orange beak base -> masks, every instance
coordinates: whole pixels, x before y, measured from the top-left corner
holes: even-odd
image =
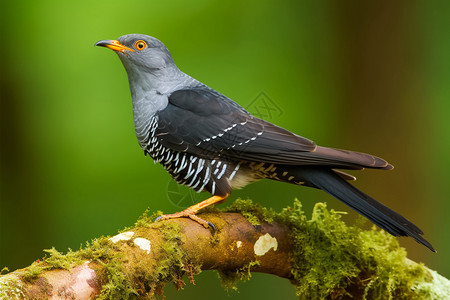
[[[99,46],[108,48],[114,51],[119,51],[123,53],[126,51],[130,51],[135,52],[134,50],[121,44],[119,41],[115,40],[101,40],[96,43],[95,46]]]

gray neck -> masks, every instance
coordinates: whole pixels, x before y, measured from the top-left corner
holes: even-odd
[[[165,109],[168,104],[168,98],[172,92],[183,88],[199,86],[202,84],[179,70],[175,65],[156,70],[146,71],[133,68],[128,68],[124,63],[128,76],[130,89],[132,98],[133,108],[133,113],[136,135],[141,146],[144,150],[148,143],[148,139],[151,129],[151,122],[156,113],[161,110]]]

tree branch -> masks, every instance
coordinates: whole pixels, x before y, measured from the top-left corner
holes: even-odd
[[[296,287],[298,295],[307,295],[312,298],[327,297],[335,299],[352,297],[358,299],[365,297],[371,299],[393,297],[400,299],[422,296],[432,299],[443,299],[450,294],[450,282],[422,265],[408,260],[404,249],[399,247],[396,239],[383,232],[375,229],[365,231],[357,227],[348,227],[340,219],[340,213],[327,210],[324,204],[317,204],[310,220],[305,217],[298,201],[294,206],[277,213],[246,201],[238,201],[226,211],[212,211],[202,214],[203,218],[213,223],[218,231],[213,232],[188,219],[176,219],[153,223],[154,216],[150,217],[145,214],[134,226],[111,238],[103,237],[96,239],[80,250],[63,255],[54,249],[46,250],[49,254],[43,261],[38,261],[26,268],[0,276],[0,298],[12,299],[16,298],[35,299],[50,298],[87,299],[98,297],[102,299],[126,299],[133,295],[149,298],[162,293],[164,285],[172,281],[178,290],[184,285],[183,276],[187,275],[194,284],[194,275],[204,270],[218,270],[224,287],[233,288],[238,280],[248,279],[251,272],[263,272],[289,279]]]

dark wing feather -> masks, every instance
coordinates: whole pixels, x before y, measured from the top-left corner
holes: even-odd
[[[326,165],[336,168],[359,169],[366,167],[373,168],[390,168],[388,163],[381,159],[367,154],[321,147],[316,146],[312,141],[292,133],[282,128],[253,116],[237,104],[228,98],[212,90],[204,88],[178,90],[170,95],[168,107],[157,113],[158,121],[158,127],[155,132],[158,141],[165,146],[177,151],[187,152],[204,158],[215,159],[219,158],[294,165]]]
[[[249,159],[252,155],[265,154],[270,155],[285,151],[310,151],[315,149],[316,145],[311,141],[296,135],[286,130],[262,120],[254,117],[234,102],[219,93],[205,89],[188,89],[176,91],[170,95],[168,107],[157,113],[158,121],[158,127],[154,134],[163,145],[179,151],[185,151],[202,156],[203,155],[209,156],[213,153],[238,158],[248,153]],[[258,160],[256,156],[252,159]]]

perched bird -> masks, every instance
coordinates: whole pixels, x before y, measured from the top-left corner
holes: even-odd
[[[382,159],[368,154],[317,146],[314,142],[254,116],[232,100],[179,70],[165,45],[156,38],[140,34],[128,34],[120,37],[116,40],[101,40],[94,45],[110,48],[117,53],[127,72],[132,99],[136,135],[142,149],[169,172],[176,182],[187,186],[198,192],[207,190],[213,196],[180,212],[162,216],[161,220],[182,217],[188,217],[207,227],[213,225],[195,215],[202,208],[225,201],[234,188],[241,188],[250,183],[262,179],[270,179],[298,185],[302,185],[320,189],[335,197],[394,236],[411,236],[418,242],[435,251],[430,243],[422,237],[423,233],[418,227],[399,214],[362,192],[347,182],[356,178],[336,169],[359,169],[368,168],[389,170],[394,167]]]

